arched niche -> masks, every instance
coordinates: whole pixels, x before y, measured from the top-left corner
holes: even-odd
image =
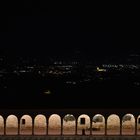
[[[122,121],[122,135],[135,135],[135,119],[133,115],[131,114],[127,114],[123,116]]]
[[[77,134],[80,135],[90,135],[90,117],[88,115],[84,114],[82,116],[81,114],[78,118],[77,123]]]
[[[32,117],[29,115],[23,115],[20,120],[20,132],[19,130],[20,135],[32,135],[32,127],[33,129]]]
[[[140,114],[137,118],[137,135],[140,135]]]
[[[63,131],[63,135],[75,135],[76,133],[76,121],[75,117],[71,114],[68,114],[64,116],[63,121],[63,129],[62,127]]]
[[[48,135],[61,135],[61,118],[58,114],[54,114],[50,116],[48,122]]]
[[[40,114],[36,116],[34,120],[34,135],[46,135],[47,129],[47,124],[46,117],[44,115]]]
[[[110,115],[107,119],[107,135],[120,135],[120,119],[118,115],[114,114]]]
[[[0,135],[4,135],[4,119],[0,114]]]
[[[6,135],[18,135],[18,118],[14,115],[9,115],[6,120]]]
[[[98,114],[94,116],[92,120],[92,130],[91,128],[92,132],[92,135],[104,135],[105,133],[105,119],[103,115],[99,114]]]

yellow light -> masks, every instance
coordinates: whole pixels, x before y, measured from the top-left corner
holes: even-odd
[[[97,71],[100,72],[106,72],[106,69],[101,69],[98,67],[97,66]]]

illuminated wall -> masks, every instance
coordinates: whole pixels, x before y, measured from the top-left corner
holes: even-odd
[[[20,118],[12,114],[13,115],[10,115],[5,118],[1,115],[0,116],[0,135],[140,135],[140,115],[136,118],[131,114],[126,114],[121,118],[117,115],[116,114],[112,114],[105,118],[104,116],[100,114],[96,114],[91,117],[86,114],[79,115],[77,118],[72,114],[66,114],[65,116],[61,116],[57,114],[53,114],[49,116],[41,114],[36,115],[33,119],[30,115],[24,115]]]

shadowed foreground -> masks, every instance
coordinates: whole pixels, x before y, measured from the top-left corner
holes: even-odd
[[[139,140],[140,138],[140,136],[0,136],[0,140]]]

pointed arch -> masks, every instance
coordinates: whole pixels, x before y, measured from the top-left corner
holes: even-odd
[[[135,135],[135,117],[131,114],[127,114],[123,116],[122,121],[122,135]]]
[[[18,118],[14,115],[9,115],[6,120],[6,135],[18,135]]]
[[[0,114],[0,135],[4,135],[4,119]]]
[[[63,121],[63,135],[75,135],[76,133],[76,121],[75,117],[71,114],[68,114],[64,116]]]
[[[140,135],[140,114],[137,118],[137,135]]]
[[[20,131],[19,129],[20,133],[19,131],[20,135],[32,135],[32,126],[33,128],[32,117],[29,115],[23,115],[20,120]]]
[[[94,116],[92,120],[92,135],[104,135],[105,133],[105,119],[103,115],[99,114],[98,114]]]
[[[110,115],[107,119],[107,135],[120,135],[120,119],[118,115],[114,114]]]
[[[61,135],[61,117],[57,114],[53,114],[49,117],[48,124],[48,134],[51,135]]]
[[[83,114],[79,116],[77,122],[77,134],[80,135],[90,135],[90,117],[88,115],[84,114]]]
[[[41,114],[40,114],[36,116],[34,120],[34,134],[37,135],[46,135],[47,129],[47,121],[45,116]]]

